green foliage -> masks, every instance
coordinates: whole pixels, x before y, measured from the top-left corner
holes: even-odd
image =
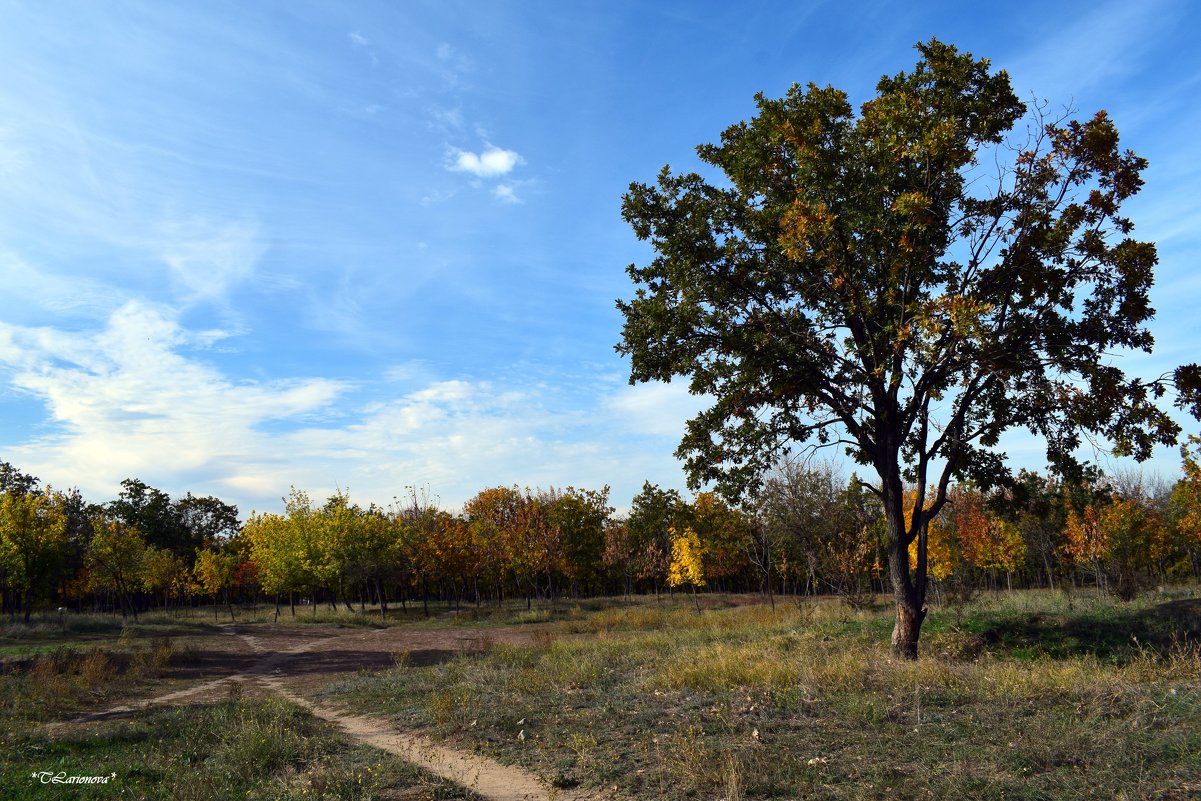
[[[609,487],[605,486],[601,491],[569,488],[561,492],[550,490],[544,499],[552,522],[560,531],[568,576],[578,585],[597,587],[601,577],[600,573],[605,545],[605,526],[614,509],[609,505]]]
[[[197,581],[204,593],[214,597],[232,587],[240,560],[236,553],[223,553],[207,548],[198,551],[193,571]]]
[[[271,595],[300,591],[310,587],[312,579],[303,566],[300,549],[294,539],[295,529],[289,526],[286,516],[272,514],[252,514],[243,527],[242,536],[249,543],[250,557],[256,567],[260,584],[265,592]]]
[[[67,523],[62,496],[51,492],[37,493],[15,487],[0,494],[0,571],[5,583],[23,594],[25,621],[29,620],[35,595],[44,593],[63,565],[67,549],[66,527]]]

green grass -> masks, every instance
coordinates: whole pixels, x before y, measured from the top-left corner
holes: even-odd
[[[402,800],[475,798],[467,791],[448,784],[376,750],[353,745],[326,725],[294,706],[278,700],[231,699],[215,705],[172,708],[141,713],[132,719],[81,724],[55,736],[31,732],[0,734],[0,784],[4,798],[13,801],[45,801],[49,799],[97,799],[114,797],[171,801],[224,801],[228,799],[364,801],[374,799]],[[41,777],[59,776],[110,776],[107,784],[83,785],[43,783]]]
[[[687,605],[651,604],[577,613],[525,648],[499,645],[482,655],[466,655],[442,664],[353,677],[328,688],[327,695],[459,744],[527,767],[560,786],[617,787],[630,798],[967,798],[980,799],[1187,798],[1201,795],[1201,657],[1194,625],[1201,616],[1201,601],[1155,598],[1124,605],[1097,596],[1019,593],[983,599],[959,617],[935,609],[923,637],[920,662],[893,661],[887,645],[892,613],[885,605],[859,612],[834,602],[710,609],[699,615]]]

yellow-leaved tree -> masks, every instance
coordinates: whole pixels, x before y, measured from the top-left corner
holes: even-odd
[[[681,533],[673,526],[668,532],[671,545],[671,556],[668,569],[667,584],[672,587],[690,587],[699,613],[699,604],[695,595],[696,589],[705,585],[703,551],[698,534],[691,528],[686,526]]]
[[[235,621],[231,592],[240,562],[239,554],[222,552],[206,547],[198,550],[193,571],[197,582],[203,591],[217,600],[220,595],[224,595],[232,623]],[[217,608],[214,604],[214,617],[217,617]]]
[[[952,545],[945,529],[934,520],[928,524],[924,537],[924,544],[920,535],[911,542],[908,549],[911,569],[924,573],[927,569],[931,577],[939,581],[947,580],[954,572],[956,559],[952,549]],[[907,528],[911,525],[918,494],[916,489],[905,492],[904,523]],[[925,496],[924,510],[930,510],[934,503],[934,494],[930,493]],[[924,550],[927,564],[919,568],[920,553]]]

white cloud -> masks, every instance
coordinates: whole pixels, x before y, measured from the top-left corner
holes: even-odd
[[[180,354],[184,349],[209,343],[216,334],[210,330],[197,336],[179,326],[171,309],[131,301],[114,313],[103,330],[91,333],[67,333],[45,328],[22,328],[0,323],[0,367],[10,368],[13,387],[44,402],[52,430],[25,442],[6,444],[7,458],[61,484],[79,483],[85,491],[100,491],[129,476],[202,474],[209,478],[238,470],[238,463],[270,460],[257,452],[267,444],[255,427],[267,421],[301,418],[323,409],[346,388],[338,382],[321,379],[263,382],[233,382],[211,365]]]
[[[357,47],[364,47],[369,45],[370,41],[368,38],[357,32],[350,32],[348,37],[352,44]]]
[[[499,184],[493,190],[493,194],[497,199],[510,204],[519,204],[523,202],[515,193],[513,186],[506,184]]]
[[[359,502],[386,504],[409,485],[428,486],[452,510],[483,488],[501,484],[612,487],[616,506],[629,501],[644,480],[679,472],[671,454],[686,419],[698,405],[678,384],[618,388],[604,376],[581,379],[596,382],[591,409],[562,403],[553,390],[516,377],[500,383],[439,377],[423,364],[401,365],[373,383],[356,386],[316,377],[254,382],[230,378],[204,351],[222,332],[189,330],[180,325],[177,312],[169,307],[130,301],[116,311],[100,329],[81,333],[0,323],[0,374],[18,391],[44,403],[47,417],[35,432],[20,442],[0,443],[4,458],[58,486],[78,485],[90,500],[113,498],[122,479],[136,476],[171,493],[215,494],[243,508],[274,509],[291,484],[321,497],[339,487],[350,488]],[[350,404],[351,390],[363,399]]]
[[[514,151],[490,146],[480,153],[458,150],[453,151],[453,160],[448,166],[448,170],[466,172],[482,178],[488,178],[502,176],[512,171],[516,165],[522,161],[520,155]]]
[[[680,380],[670,383],[647,383],[621,387],[607,401],[607,409],[615,420],[619,420],[626,431],[633,433],[674,438],[678,440],[685,433],[685,422],[710,405],[711,400],[689,394],[687,381]]]

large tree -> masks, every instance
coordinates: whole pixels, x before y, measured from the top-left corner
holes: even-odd
[[[758,115],[723,132],[720,144],[698,147],[700,159],[725,173],[720,181],[663,169],[656,185],[631,184],[622,215],[657,254],[648,265],[627,270],[638,287],[634,299],[617,304],[626,319],[618,351],[631,357],[631,383],[688,376],[692,393],[713,398],[713,406],[690,421],[679,451],[695,487],[713,481],[729,496],[742,495],[789,448],[840,444],[877,474],[872,484],[884,507],[897,616],[893,652],[914,659],[925,610],[928,523],[943,508],[952,479],[963,476],[985,487],[1008,474],[997,438],[1018,426],[1045,438],[1052,465],[1070,467],[1083,435],[1108,440],[1118,452],[1145,459],[1156,443],[1174,443],[1180,428],[1154,402],[1174,382],[1195,393],[1199,371],[1194,365],[1150,381],[1129,378],[1106,357],[1117,350],[1151,350],[1149,291],[1157,252],[1153,244],[1134,240],[1119,207],[1141,187],[1145,160],[1119,147],[1117,129],[1103,111],[1084,121],[1047,119],[1017,100],[1006,73],[936,40],[917,45],[921,57],[914,70],[879,80],[876,96],[854,111],[844,91],[796,85],[780,100],[757,97]],[[915,513],[906,525],[906,482],[916,486]],[[1009,138],[1023,117],[1031,120],[1025,142]],[[916,541],[916,562],[911,568],[907,551]]]

